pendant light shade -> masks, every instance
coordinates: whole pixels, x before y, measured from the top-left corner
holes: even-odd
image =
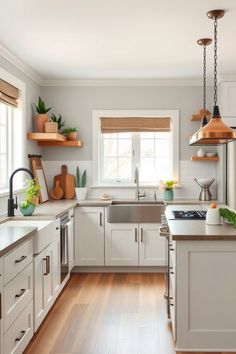
[[[214,20],[214,104],[212,117],[209,122],[205,126],[200,128],[190,139],[189,145],[222,145],[234,140],[236,140],[236,134],[234,130],[228,126],[222,121],[217,103],[217,24],[218,26],[217,20],[223,17],[225,12],[224,10],[213,10],[206,13],[209,18]]]

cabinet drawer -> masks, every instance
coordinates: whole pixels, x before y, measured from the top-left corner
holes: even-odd
[[[28,264],[32,262],[33,258],[33,239],[30,239],[30,240],[24,243],[15,249],[7,255],[4,258],[3,264],[4,270],[4,285],[6,284],[25,268]]]
[[[13,324],[3,336],[3,350],[4,354],[22,354],[22,353],[26,347],[33,335],[33,301],[31,301],[23,310],[20,315]]]
[[[4,312],[3,316],[4,320],[4,333],[7,330],[19,315],[22,310],[29,302],[33,297],[33,263],[30,263],[27,267],[5,286],[3,291],[4,297]]]

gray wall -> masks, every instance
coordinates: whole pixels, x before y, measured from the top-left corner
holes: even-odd
[[[37,84],[22,72],[13,65],[0,56],[0,67],[16,77],[26,84],[26,96],[25,119],[26,127],[27,131],[33,131],[34,129],[33,122],[33,118],[32,103],[36,103],[38,101],[38,97],[40,94],[40,86]],[[41,149],[39,148],[35,142],[27,140],[26,147],[26,152],[25,156],[26,160],[27,158],[28,153],[32,154],[36,154],[41,153]]]
[[[191,122],[190,119],[193,113],[196,113],[202,106],[202,89],[199,87],[42,87],[40,92],[48,105],[53,106],[53,112],[62,114],[63,118],[67,121],[68,125],[78,127],[79,131],[79,139],[84,140],[84,147],[80,149],[75,148],[71,149],[63,148],[51,148],[43,149],[43,158],[46,160],[92,160],[92,110],[105,109],[180,109],[180,160],[188,160],[196,151],[197,147],[188,147],[189,136],[199,128],[199,122]],[[208,89],[209,108],[211,108],[212,102],[212,89]]]

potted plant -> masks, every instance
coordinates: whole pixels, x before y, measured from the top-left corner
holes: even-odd
[[[52,108],[46,108],[44,101],[42,100],[40,96],[39,95],[38,105],[34,105],[38,114],[38,115],[35,116],[35,123],[37,131],[42,133],[45,132],[45,124],[48,120],[48,117],[47,112]]]
[[[78,200],[82,200],[86,199],[87,191],[86,182],[87,184],[87,176],[86,171],[85,169],[83,173],[81,176],[79,168],[77,165],[76,174],[76,186],[75,191],[76,193],[76,197]]]
[[[62,117],[60,113],[58,117],[56,115],[52,113],[51,115],[50,122],[45,123],[45,132],[54,132],[56,133],[61,130],[61,128],[65,125],[65,121],[62,120]],[[46,131],[49,129],[51,131]]]
[[[21,213],[25,216],[31,216],[34,212],[36,206],[38,206],[39,202],[39,192],[41,188],[39,184],[36,183],[35,179],[28,179],[30,180],[26,180],[26,187],[25,194],[25,198],[20,204],[20,209]]]
[[[76,141],[77,139],[77,128],[65,128],[62,132],[62,134],[66,136],[67,138],[67,140],[72,141]]]
[[[162,190],[164,190],[164,200],[169,201],[173,200],[174,194],[173,189],[177,182],[173,180],[167,180],[165,181],[160,181],[159,185],[159,189]]]

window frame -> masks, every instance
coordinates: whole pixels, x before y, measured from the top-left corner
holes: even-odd
[[[25,99],[26,84],[5,70],[0,67],[0,78],[5,81],[19,89],[19,101],[18,99],[19,104],[17,108],[14,108],[17,110],[16,115],[18,115],[17,119],[21,119],[21,131],[17,132],[22,135],[21,144],[21,153],[20,151],[22,164],[23,166],[27,165],[26,150],[26,140],[23,135],[26,130],[25,107]],[[8,191],[8,186],[6,187],[0,188],[0,196],[5,196]],[[14,148],[12,145],[11,150],[11,165],[14,165],[15,161],[14,152]],[[18,188],[14,189],[14,192],[21,191],[23,186]],[[10,172],[8,168],[8,177],[9,179]],[[11,129],[11,134],[13,134],[13,129]]]
[[[135,117],[143,117],[143,119],[147,118],[154,117],[158,119],[158,117],[171,117],[172,126],[171,135],[172,133],[171,143],[172,141],[171,151],[171,157],[173,162],[172,167],[172,173],[173,179],[179,181],[179,110],[95,110],[92,111],[93,129],[93,186],[99,186],[122,187],[134,186],[134,183],[115,182],[111,183],[105,182],[104,184],[101,180],[101,151],[102,147],[101,130],[100,124],[101,122],[100,118],[103,117],[111,117],[109,118],[123,117],[125,118],[130,116]],[[135,159],[137,162],[137,157],[134,156],[133,163]]]

